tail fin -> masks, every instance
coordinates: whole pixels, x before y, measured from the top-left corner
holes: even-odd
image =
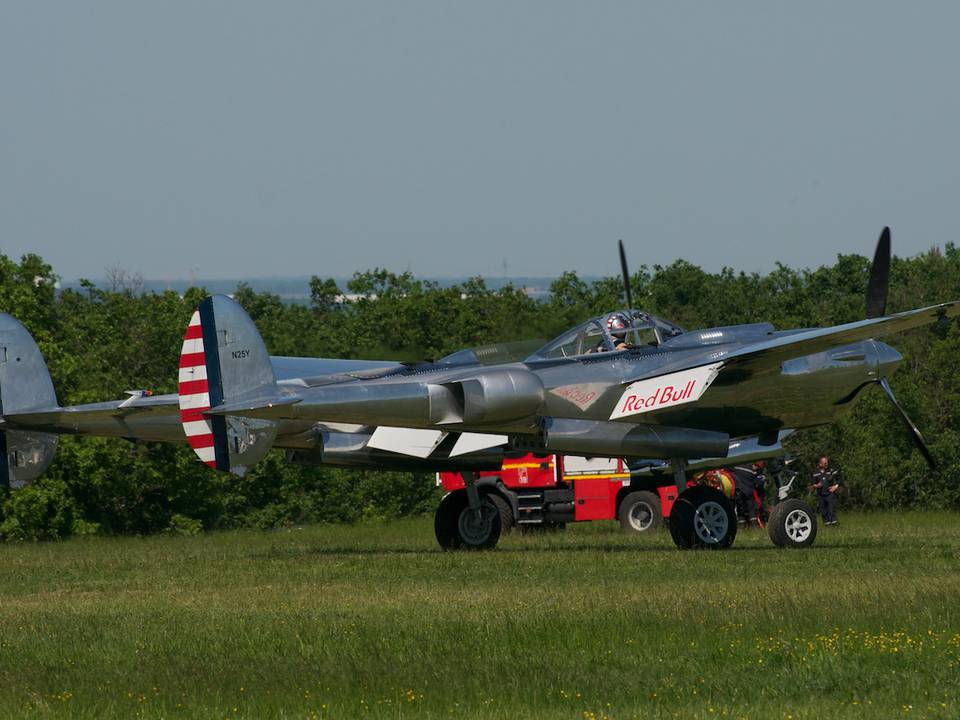
[[[180,358],[179,381],[179,403],[183,427],[189,443],[201,460],[215,469],[242,475],[248,466],[260,460],[272,446],[277,433],[277,425],[270,421],[251,418],[206,414],[212,408],[246,400],[261,401],[279,394],[269,355],[257,328],[239,304],[222,294],[205,298],[194,313],[186,332]]]
[[[27,329],[9,314],[0,313],[0,486],[19,488],[39,477],[54,459],[58,436],[42,432],[9,429],[15,422],[16,413],[57,410],[58,404],[53,385],[46,364],[39,348]]]

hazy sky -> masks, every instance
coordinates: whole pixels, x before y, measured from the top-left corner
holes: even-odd
[[[765,271],[777,260],[804,267],[831,262],[838,251],[870,254],[882,224],[892,225],[895,253],[910,255],[960,238],[960,4],[886,2],[469,2],[54,2],[9,0],[0,4],[0,251],[12,256],[37,251],[63,278],[100,277],[109,265],[155,278],[347,274],[379,265],[424,275],[502,275],[505,258],[511,275],[552,275],[571,268],[586,274],[616,273],[615,241],[624,237],[632,264],[668,263],[680,256],[714,271],[723,265]]]

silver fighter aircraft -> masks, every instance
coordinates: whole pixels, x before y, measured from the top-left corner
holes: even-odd
[[[71,432],[189,443],[201,460],[217,470],[241,472],[275,446],[289,449],[295,458],[335,464],[382,464],[394,467],[477,470],[498,467],[505,450],[668,460],[679,494],[670,518],[671,535],[679,547],[729,548],[737,531],[732,509],[720,492],[705,486],[687,488],[686,467],[705,458],[725,458],[736,439],[754,437],[762,445],[776,445],[782,431],[822,425],[851,407],[864,388],[878,383],[896,406],[925,458],[933,462],[921,435],[897,403],[886,379],[903,358],[877,338],[934,322],[946,322],[960,312],[958,301],[885,316],[890,250],[889,230],[885,228],[877,247],[867,297],[867,319],[828,328],[777,331],[767,322],[687,331],[633,307],[622,245],[626,306],[572,328],[521,361],[485,362],[484,351],[464,350],[434,363],[406,364],[300,358],[271,358],[255,325],[239,305],[226,296],[210,296],[200,304],[187,329],[181,353],[178,394],[60,408],[35,344],[20,324],[7,315],[0,324],[0,394],[7,467],[0,467],[15,484],[39,475],[52,456],[56,433]],[[443,547],[493,547],[500,536],[499,513],[468,473],[466,490],[445,496],[435,518],[436,537]]]

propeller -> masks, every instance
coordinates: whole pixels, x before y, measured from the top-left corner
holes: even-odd
[[[899,403],[896,398],[886,378],[881,378],[878,382],[891,402],[899,413],[901,418],[911,434],[911,438],[918,449],[924,457],[931,468],[936,468],[936,462],[925,441],[919,430]]]
[[[871,269],[866,297],[866,319],[884,317],[886,308],[891,254],[891,235],[889,227],[884,227],[879,237]],[[881,377],[877,382],[898,412],[909,432],[914,443],[932,469],[936,466],[936,462],[921,433],[896,398],[886,377]]]
[[[622,275],[624,284],[625,300],[627,309],[633,309],[632,296],[630,282],[630,276],[627,263],[623,241],[619,239],[619,252]]]
[[[879,237],[871,269],[866,298],[866,319],[881,317],[885,315],[888,291],[891,247],[890,227],[884,227]]]

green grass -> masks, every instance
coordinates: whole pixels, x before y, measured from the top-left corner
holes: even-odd
[[[945,513],[846,515],[839,529],[823,530],[812,551],[776,550],[762,532],[743,532],[730,552],[676,551],[665,533],[652,537],[625,536],[611,523],[582,524],[554,536],[507,537],[493,553],[441,553],[434,544],[431,521],[215,534],[196,538],[78,539],[67,542],[0,546],[0,717],[156,718],[669,718],[959,717],[960,713],[960,516]]]

